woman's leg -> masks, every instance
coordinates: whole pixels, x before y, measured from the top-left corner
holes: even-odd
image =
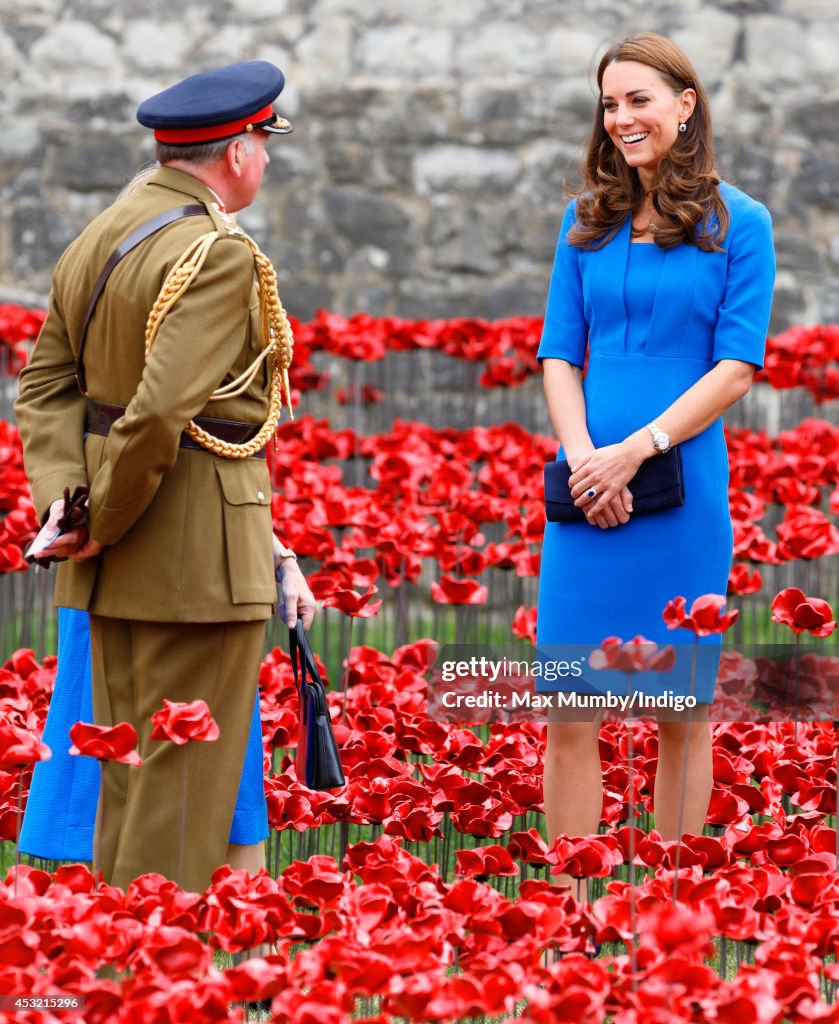
[[[265,845],[264,840],[254,844],[241,844],[229,843],[227,848],[226,861],[234,870],[244,869],[253,875],[265,866]]]
[[[699,835],[703,832],[713,785],[713,772],[711,730],[707,704],[700,704],[683,720],[660,720],[658,724],[658,759],[654,795],[655,826],[664,840],[679,839],[680,805],[685,801],[681,813],[681,834]]]
[[[601,819],[603,796],[603,785],[599,746],[600,716],[595,721],[548,721],[546,728],[546,744],[543,774],[543,789],[548,841],[551,845],[559,835],[582,836],[596,833]],[[551,877],[555,884],[571,886],[573,894],[577,892],[577,881],[568,875],[560,874]]]

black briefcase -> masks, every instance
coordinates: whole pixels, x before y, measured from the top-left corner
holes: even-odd
[[[312,790],[327,790],[345,786],[345,780],[336,741],[333,732],[324,687],[302,621],[298,618],[296,628],[289,631],[290,654],[293,672],[299,698],[299,721],[298,744],[295,764],[298,779]]]

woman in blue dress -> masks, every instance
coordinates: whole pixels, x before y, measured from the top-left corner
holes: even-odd
[[[86,612],[68,608],[58,608],[58,665],[42,739],[51,749],[51,759],[35,764],[20,836],[20,849],[28,854],[46,859],[93,862],[95,827],[100,781],[100,765],[93,758],[70,755],[69,729],[78,721],[93,722],[89,620]],[[264,760],[259,698],[257,690],[247,746],[229,837],[226,862],[235,869],[244,868],[253,874],[265,865],[264,841],[268,835],[267,803],[264,790]],[[295,554],[274,537],[274,561],[279,570],[280,590],[279,615],[291,629],[299,616],[308,630],[316,610],[315,600],[297,566]]]
[[[89,625],[87,612],[69,608],[58,608],[58,662],[55,682],[43,735],[44,742],[51,748],[51,759],[35,765],[21,831],[20,847],[23,852],[47,859],[87,862],[93,861],[95,824],[100,784],[100,765],[94,758],[70,755],[69,729],[78,721],[93,722]],[[259,702],[257,694],[227,850],[228,862],[234,867],[245,867],[253,872],[264,864],[263,841],[268,835],[267,805],[264,792],[263,750]]]
[[[661,618],[666,602],[681,595],[690,603],[703,593],[725,594],[732,555],[732,531],[728,501],[728,464],[721,414],[748,391],[756,367],[762,366],[773,290],[775,265],[770,216],[765,207],[716,176],[707,98],[686,55],[668,39],[649,33],[625,38],[606,52],[597,71],[599,94],[581,194],[569,204],[560,231],[539,352],[551,420],[572,471],[571,492],[587,521],[546,524],[539,591],[537,642],[541,654],[555,645],[598,645],[609,635],[628,640],[639,634],[661,646],[678,640]],[[698,705],[689,718],[660,715],[658,765],[654,795],[655,825],[665,839],[702,831],[713,785],[709,713],[721,637],[709,636],[698,641],[700,671],[692,679]],[[579,836],[597,832],[603,806],[598,719],[548,722],[544,770],[544,795],[549,841],[562,833]],[[630,482],[642,463],[677,444],[682,454],[685,505],[646,515],[633,515]],[[680,663],[693,659],[693,637],[685,635]]]

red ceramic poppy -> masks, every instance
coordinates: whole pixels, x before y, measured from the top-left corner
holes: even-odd
[[[7,721],[1,721],[0,726],[0,771],[11,771],[40,761],[47,760],[51,757],[50,748],[41,742],[37,736]]]
[[[591,668],[599,670],[613,670],[629,673],[648,671],[666,672],[672,668],[676,659],[675,651],[671,646],[661,649],[655,643],[639,635],[624,643],[619,637],[608,637],[602,641],[601,647],[593,651],[589,658]]]
[[[439,583],[432,580],[431,587],[431,598],[441,604],[475,605],[485,604],[488,597],[488,588],[473,579],[457,579],[453,577],[443,575]]]
[[[191,702],[174,702],[164,699],[163,708],[152,715],[153,729],[150,739],[161,740],[170,740],[178,745],[182,745],[192,740],[211,742],[219,738],[219,727],[213,718],[205,701],[199,699]]]
[[[807,505],[792,505],[787,507],[784,519],[777,527],[780,554],[787,558],[805,558],[810,559],[839,553],[839,530],[819,511]]]
[[[739,610],[722,613],[726,603],[724,595],[706,594],[695,599],[688,615],[685,611],[686,599],[680,596],[668,602],[662,614],[668,629],[683,628],[690,630],[700,636],[706,636],[713,633],[721,633],[728,629],[739,616]]]
[[[740,563],[733,566],[730,572],[728,583],[728,593],[739,595],[747,595],[755,593],[761,588],[763,580],[761,574],[757,568],[750,570],[746,564]]]
[[[68,752],[73,755],[81,755],[137,766],[142,764],[140,756],[136,749],[138,739],[136,731],[130,723],[122,722],[112,727],[100,726],[79,721],[72,726],[69,733],[72,744]]]
[[[834,631],[837,625],[830,604],[824,599],[808,597],[798,588],[790,587],[778,592],[772,603],[772,620],[787,625],[796,635],[806,631],[817,637],[827,637]]]
[[[536,628],[537,610],[536,606],[528,609],[522,604],[517,610],[512,625],[512,635],[518,638],[530,640],[531,643],[536,644]]]
[[[379,591],[375,586],[370,586],[366,593],[359,594],[349,589],[336,589],[323,600],[324,607],[335,607],[349,616],[365,618],[375,616],[382,604],[381,600],[371,601],[372,596]]]

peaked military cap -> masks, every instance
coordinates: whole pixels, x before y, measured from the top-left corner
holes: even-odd
[[[284,75],[276,66],[266,61],[248,61],[193,75],[145,100],[137,110],[137,119],[141,124],[154,130],[154,137],[158,142],[175,145],[195,145],[224,140],[245,132],[259,130],[281,134],[292,132],[292,125],[273,110],[272,104],[284,87]]]

